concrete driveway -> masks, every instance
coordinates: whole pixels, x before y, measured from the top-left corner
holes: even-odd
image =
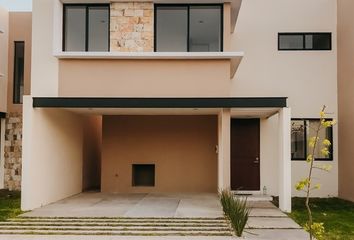
[[[207,193],[199,193],[195,194],[191,193],[174,193],[158,194],[154,193],[146,194],[110,194],[94,192],[80,194],[57,202],[21,215],[28,217],[131,217],[135,218],[140,217],[208,217],[215,218],[224,216],[218,198],[217,194]]]
[[[223,217],[222,209],[216,194],[205,193],[191,194],[108,194],[91,192],[80,194],[49,205],[24,214],[18,218],[10,219],[6,222],[0,222],[0,239],[8,239],[19,240],[26,239],[79,240],[100,239],[125,240],[129,239],[140,240],[198,240],[205,239],[212,240],[239,239],[233,236],[232,231],[227,221]],[[262,200],[263,201],[249,201],[248,203],[252,208],[250,216],[243,239],[292,240],[303,240],[308,239],[307,233],[297,224],[270,202]]]

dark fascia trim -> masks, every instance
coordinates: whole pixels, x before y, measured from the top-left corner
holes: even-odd
[[[0,120],[2,118],[6,118],[6,113],[2,112],[0,112]]]
[[[248,97],[242,98],[238,97],[218,98],[102,98],[58,97],[33,97],[33,107],[36,108],[276,108],[287,107],[287,97]]]

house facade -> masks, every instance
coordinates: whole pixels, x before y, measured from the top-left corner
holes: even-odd
[[[337,3],[331,0],[297,0],[253,0],[177,1],[99,1],[33,0],[31,86],[24,87],[23,108],[22,173],[22,210],[30,210],[87,190],[117,193],[168,192],[215,192],[225,187],[243,193],[275,195],[280,197],[280,209],[291,212],[291,196],[302,196],[294,190],[295,182],[305,177],[307,148],[307,140],[312,134],[312,126],[318,123],[319,111],[324,104],[331,113],[328,117],[337,119]],[[324,185],[313,196],[338,196],[338,131],[337,126],[321,133],[321,139],[329,138],[333,143],[330,156],[325,158],[318,153],[316,163],[333,165],[331,173],[316,172],[316,179]],[[9,99],[2,112],[11,117]],[[9,76],[8,99],[13,85]],[[5,134],[3,134],[2,149],[6,148]],[[2,129],[10,127],[3,118]]]
[[[1,139],[0,144],[1,153],[0,162],[0,189],[5,188],[11,190],[21,190],[22,154],[22,96],[30,94],[31,49],[31,30],[32,26],[31,21],[32,12],[9,12],[1,7],[0,40],[1,46],[0,83],[1,87],[0,100]]]

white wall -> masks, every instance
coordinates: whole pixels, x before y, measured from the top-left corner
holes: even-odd
[[[36,109],[32,108],[32,98],[29,96],[24,96],[24,111],[23,140],[22,193],[21,206],[22,210],[30,210],[59,200],[81,192],[82,188],[83,142],[83,122],[81,116],[64,110],[56,109]]]
[[[279,133],[278,124],[278,116],[277,114],[267,119],[261,119],[260,126],[260,166],[261,188],[262,192],[264,185],[267,190],[267,194],[277,196],[278,194],[278,180],[279,182],[278,169],[279,161],[278,148],[279,148],[277,143],[278,139],[278,131]]]
[[[53,15],[56,14],[54,6],[60,1],[54,0],[33,0],[32,34],[32,64],[31,87],[31,94],[34,96],[58,96],[58,60],[53,55],[53,31],[62,31],[58,22],[54,23],[54,19]]]
[[[292,118],[314,118],[319,117],[319,113],[323,104],[327,105],[330,112],[335,113],[330,117],[337,118],[337,69],[336,60],[337,56],[336,39],[336,1],[330,0],[266,0],[248,0],[243,1],[235,31],[231,38],[232,51],[243,51],[245,55],[232,82],[231,96],[277,96],[288,97],[288,104],[292,111]],[[277,50],[277,32],[332,32],[332,51],[297,51],[281,52]],[[333,170],[328,174],[316,174],[324,188],[316,192],[316,196],[337,195],[338,190],[337,155],[338,142],[337,137],[337,128],[334,127],[334,153]],[[306,162],[292,162],[292,176],[293,184],[302,177],[306,166]],[[271,154],[262,161],[274,161]],[[273,139],[277,136],[274,132],[274,137],[269,136],[266,138]],[[271,174],[267,182],[273,182]],[[293,195],[299,195],[294,190]],[[263,149],[263,152],[271,150]]]
[[[0,34],[0,112],[6,112],[7,108],[7,95],[8,63],[8,43],[9,31],[8,27],[9,23],[9,15],[7,11],[8,10],[6,10],[0,6],[0,31],[4,32]]]

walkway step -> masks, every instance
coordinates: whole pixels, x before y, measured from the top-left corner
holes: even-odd
[[[249,219],[247,228],[252,229],[301,229],[301,227],[291,219],[290,218],[278,217],[250,217]]]
[[[226,220],[186,220],[182,219],[182,220],[177,219],[173,220],[172,219],[166,220],[162,220],[155,219],[157,220],[141,219],[126,219],[118,220],[120,219],[115,220],[95,219],[10,219],[7,221],[16,222],[30,222],[28,221],[37,222],[120,222],[118,223],[125,222],[143,222],[141,223],[147,222],[151,222],[155,223],[162,222],[167,222],[174,223],[178,222],[182,223],[184,222],[203,223],[211,223],[211,224],[224,222]]]
[[[44,223],[46,222],[38,223],[33,223],[35,222],[27,223],[18,223],[4,222],[0,222],[0,227],[5,227],[24,226],[22,227],[31,226],[49,226],[66,227],[64,226],[71,227],[86,227],[84,226],[91,227],[201,227],[210,228],[214,227],[217,228],[224,227],[228,227],[228,223],[215,225],[207,224],[148,224],[150,223],[142,224],[97,224],[89,223],[91,224],[79,223]]]
[[[1,225],[0,230],[61,230],[72,230],[79,231],[77,230],[88,231],[183,231],[181,232],[188,231],[207,231],[205,232],[212,231],[229,231],[229,228],[226,227],[222,228],[215,227],[213,228],[207,227],[209,228],[203,227],[173,227],[175,228],[167,227],[112,227],[89,227],[81,226],[83,227],[71,226],[63,226],[59,227],[51,226],[25,226],[27,227],[19,226],[2,226]]]
[[[129,236],[232,236],[232,233],[229,231],[187,231],[183,232],[179,231],[69,231],[35,230],[28,230],[30,231],[22,230],[1,230],[0,234],[3,235],[7,234],[18,235],[76,235],[88,235],[92,236],[99,235],[105,235],[110,236],[114,235]]]
[[[52,235],[101,235],[144,236],[232,236],[232,232],[226,220],[219,218],[37,218],[20,217],[11,219],[5,222],[0,222],[0,235],[9,234],[26,234],[43,235],[47,234]]]

